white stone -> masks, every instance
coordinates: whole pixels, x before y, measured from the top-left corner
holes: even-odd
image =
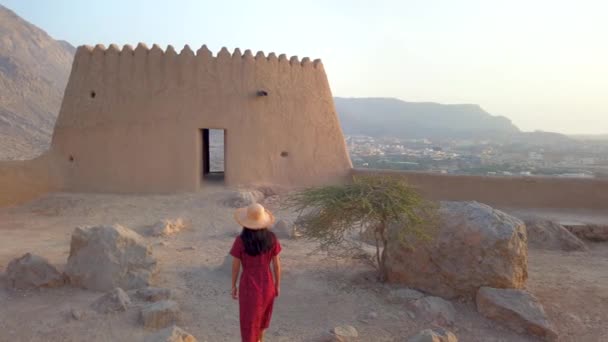
[[[150,285],[152,276],[156,273],[156,260],[153,256],[151,250],[142,237],[135,232],[119,225],[101,226],[85,228],[76,228],[72,235],[70,253],[66,269],[66,273],[73,285],[100,291],[108,291],[118,287],[125,289],[141,288]]]

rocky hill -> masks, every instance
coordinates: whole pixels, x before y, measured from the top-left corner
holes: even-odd
[[[24,20],[10,10],[0,5],[0,160],[21,159],[28,159],[40,154],[48,147],[54,123],[59,110],[74,54],[74,47],[64,41],[55,40],[42,30]]]
[[[344,132],[351,135],[388,136],[407,138],[489,138],[509,135],[521,132],[508,118],[492,115],[483,110],[480,106],[471,104],[446,105],[437,103],[407,102],[392,98],[334,98]]]

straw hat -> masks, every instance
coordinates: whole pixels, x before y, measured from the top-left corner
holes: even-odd
[[[271,212],[266,209],[261,205],[257,203],[255,203],[244,208],[240,208],[236,210],[234,216],[236,221],[242,226],[251,229],[257,230],[258,229],[269,228],[275,223],[275,218]]]

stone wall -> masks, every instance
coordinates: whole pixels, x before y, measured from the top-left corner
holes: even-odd
[[[53,164],[51,158],[48,153],[34,159],[23,161],[4,161],[0,162],[0,207],[20,204],[37,197],[43,194],[61,189],[61,177],[57,169]]]
[[[444,200],[472,200],[496,206],[513,207],[548,208],[573,208],[608,209],[608,180],[547,177],[515,177],[452,175],[429,173],[384,170],[354,169],[352,175],[365,175],[372,174],[406,178],[411,185],[419,189],[421,193],[431,199]]]

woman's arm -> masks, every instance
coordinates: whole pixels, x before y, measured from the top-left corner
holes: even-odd
[[[234,299],[238,299],[238,290],[237,286],[238,274],[239,276],[241,262],[239,258],[233,257],[232,268],[232,287],[231,294],[233,298]]]
[[[280,257],[277,255],[272,258],[272,259],[274,275],[274,281],[275,285],[276,295],[278,297],[280,292],[281,272],[281,270]]]

